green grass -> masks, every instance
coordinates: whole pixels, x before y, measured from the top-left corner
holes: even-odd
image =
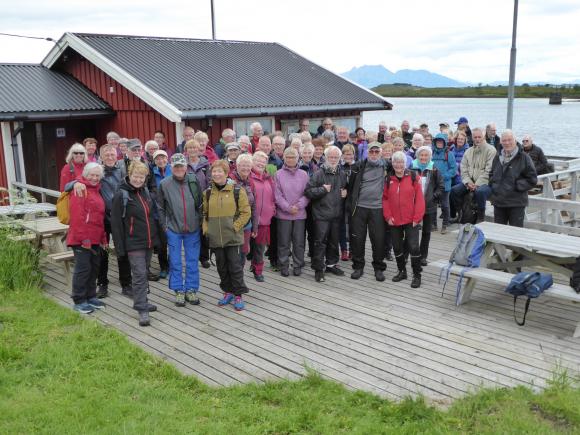
[[[539,395],[525,388],[485,390],[454,402],[447,411],[430,406],[421,398],[394,403],[368,393],[350,391],[313,373],[298,382],[290,381],[216,389],[204,385],[194,378],[182,375],[172,366],[138,348],[119,333],[92,320],[86,319],[46,298],[31,279],[19,290],[12,283],[21,282],[31,269],[21,267],[12,270],[10,276],[0,275],[0,434],[156,433],[243,434],[380,434],[385,433],[410,434],[485,433],[489,434],[530,433],[580,433],[580,392],[567,372],[556,367],[550,387]],[[24,255],[29,247],[16,248],[0,234],[0,264],[11,261],[5,253]]]
[[[374,91],[385,97],[429,97],[452,98],[507,98],[508,90],[507,86],[477,86],[461,88],[427,88],[409,85],[398,84],[394,85],[380,85],[372,89]],[[550,94],[554,92],[560,92],[563,98],[580,98],[580,85],[572,87],[556,88],[541,86],[533,86],[524,85],[515,87],[515,94],[516,98],[549,98]]]

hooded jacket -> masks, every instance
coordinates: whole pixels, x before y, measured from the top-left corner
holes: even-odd
[[[383,192],[383,215],[386,222],[393,218],[393,226],[399,226],[414,223],[421,223],[425,212],[425,204],[420,176],[415,177],[415,181],[412,180],[413,176],[409,170],[405,170],[404,174],[400,181],[395,175],[389,175],[390,179]]]
[[[451,191],[451,183],[456,174],[457,166],[454,153],[449,150],[447,144],[447,135],[440,133],[434,137],[432,150],[433,152],[432,159],[435,168],[437,168],[444,180],[445,192]],[[444,140],[444,148],[437,148],[436,144],[437,140]]]
[[[78,181],[86,186],[86,192],[84,196],[70,195],[70,218],[69,227],[67,235],[67,246],[77,246],[82,245],[86,246],[103,244],[107,244],[107,238],[104,227],[105,211],[105,204],[100,192],[100,184],[94,185],[88,182],[85,178],[81,177]]]
[[[304,191],[310,179],[307,173],[301,170],[297,166],[294,168],[289,168],[285,165],[276,174],[275,188],[276,214],[277,219],[294,220],[306,219],[306,208],[309,202],[308,198],[304,195]],[[294,205],[298,207],[298,213],[294,215],[290,213],[290,208]]]
[[[313,217],[317,220],[332,220],[340,217],[343,211],[343,199],[341,196],[341,189],[346,188],[346,176],[339,164],[334,171],[324,163],[317,172],[311,177],[305,190],[305,196],[311,200]],[[323,186],[327,184],[331,185],[331,189],[329,193]]]
[[[157,194],[157,204],[159,216],[159,221],[163,229],[168,229],[175,233],[191,233],[197,231],[200,225],[200,212],[202,197],[202,192],[196,177],[192,174],[186,174],[183,180],[178,180],[174,175],[163,180],[160,184]]]
[[[137,250],[152,249],[159,244],[156,224],[153,217],[154,202],[147,192],[144,186],[138,189],[131,185],[126,178],[121,184],[118,191],[114,196],[111,214],[111,225],[115,249],[118,256],[125,256],[128,252]],[[128,197],[125,205],[124,197]]]

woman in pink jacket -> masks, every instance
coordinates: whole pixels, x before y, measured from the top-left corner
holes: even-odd
[[[275,191],[274,182],[272,178],[265,170],[268,161],[268,157],[265,153],[258,151],[252,155],[253,163],[253,167],[250,176],[250,181],[255,200],[255,212],[257,216],[258,228],[253,228],[251,236],[254,240],[254,247],[252,257],[252,271],[257,282],[264,282],[263,272],[265,247],[270,243],[270,223],[276,212],[275,199]]]

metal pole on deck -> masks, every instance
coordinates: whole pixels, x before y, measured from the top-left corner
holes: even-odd
[[[215,20],[214,5],[214,1],[212,0],[210,0],[211,4],[211,12],[212,30],[212,40],[214,40],[216,39],[215,32]]]
[[[513,26],[512,31],[512,44],[510,54],[510,69],[509,76],[508,101],[506,127],[508,129],[512,129],[513,115],[514,92],[515,80],[516,58],[516,42],[517,26],[518,4],[518,0],[514,0]]]

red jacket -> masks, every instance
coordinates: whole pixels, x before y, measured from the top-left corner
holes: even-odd
[[[80,177],[81,177],[85,164],[86,163],[77,164],[72,162],[64,165],[61,170],[60,179],[60,191],[63,192],[66,184]],[[72,168],[70,167],[72,163]]]
[[[410,172],[406,170],[404,175],[400,182],[398,178],[394,175],[390,175],[390,182],[387,189],[387,182],[383,192],[383,214],[387,223],[391,217],[394,221],[394,226],[399,226],[412,223],[421,223],[425,212],[425,203],[422,191],[421,177],[417,174],[415,181],[412,181],[412,177]]]
[[[206,148],[203,154],[207,159],[210,165],[215,161],[218,160],[218,157],[214,150],[210,146],[206,146]]]
[[[73,191],[70,195],[70,220],[67,238],[67,246],[107,244],[107,240],[104,227],[105,211],[105,204],[100,192],[100,185],[93,186],[85,179],[82,177],[78,180],[86,186],[86,195],[82,197],[76,196]]]

